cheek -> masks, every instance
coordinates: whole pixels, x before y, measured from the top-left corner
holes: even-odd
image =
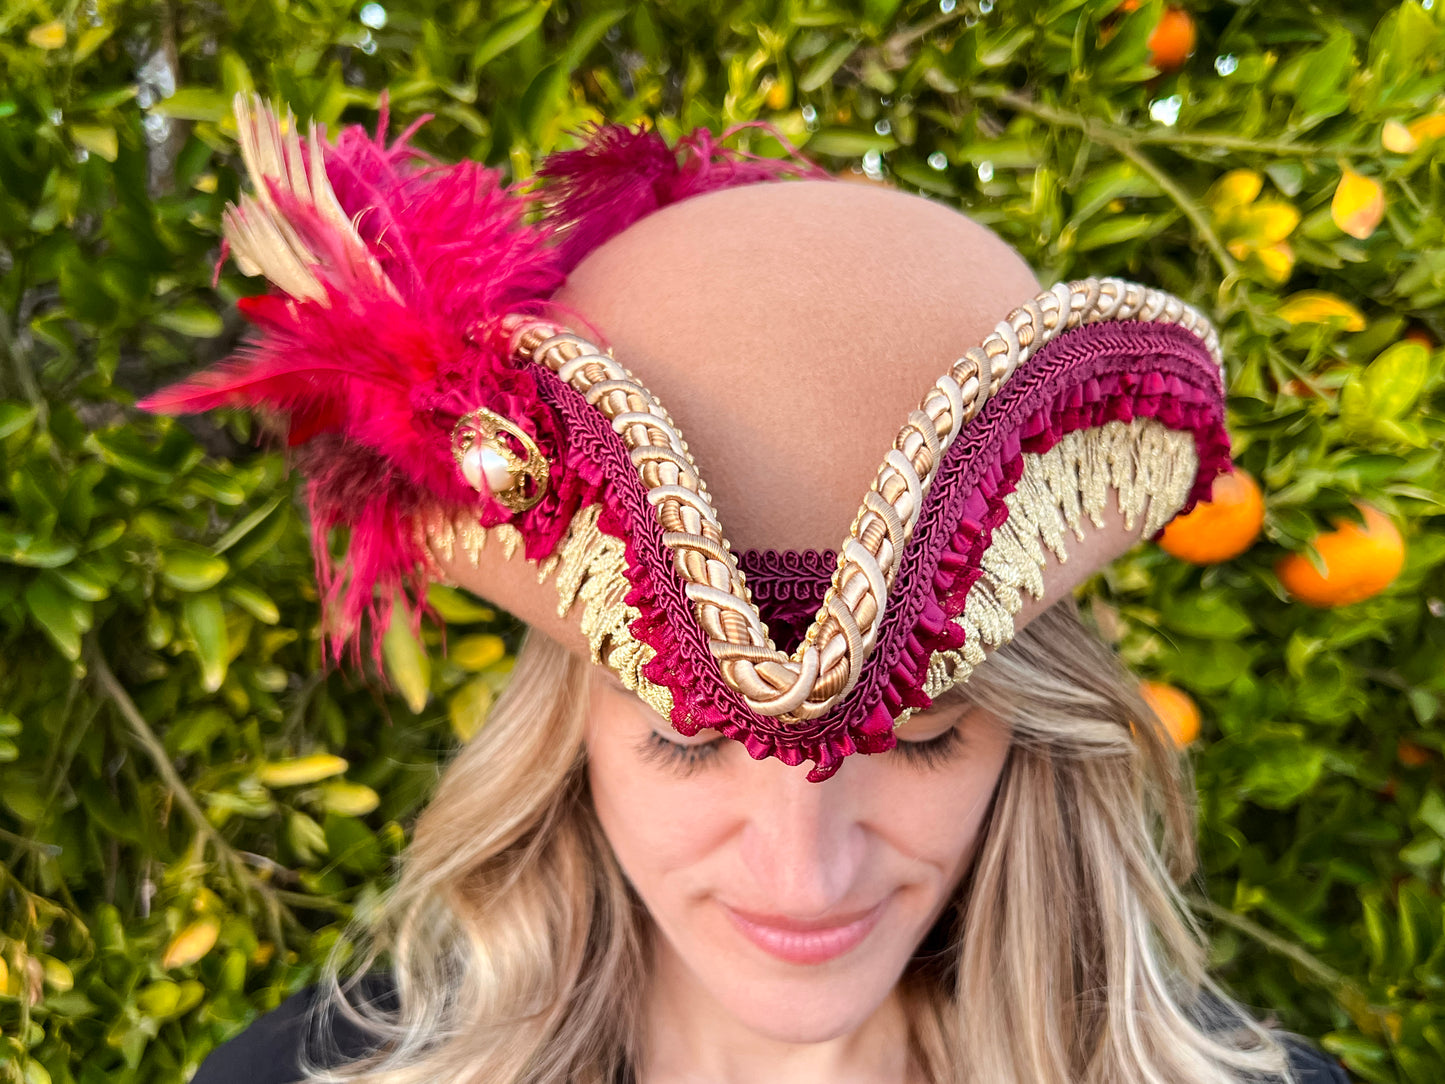
[[[621,867],[649,907],[655,911],[659,893],[674,889],[713,846],[713,835],[721,829],[716,820],[702,814],[711,807],[706,769],[688,777],[646,760],[636,749],[647,735],[627,712],[636,710],[616,703],[622,698],[605,694],[594,695],[587,736],[589,785],[597,817]]]
[[[992,719],[972,721],[966,746],[948,763],[920,771],[899,757],[879,757],[874,761],[875,777],[868,782],[879,807],[888,811],[877,827],[896,849],[947,873],[950,889],[971,862],[978,845],[980,833],[1008,755],[1010,737],[1006,726]]]

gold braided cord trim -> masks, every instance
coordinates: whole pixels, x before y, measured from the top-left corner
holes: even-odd
[[[536,565],[537,581],[544,584],[550,577],[558,593],[557,615],[565,618],[580,601],[579,625],[588,642],[591,661],[611,668],[627,688],[665,719],[670,719],[673,704],[671,691],[645,678],[640,669],[655,656],[652,648],[631,636],[630,625],[641,613],[623,601],[630,585],[625,576],[625,543],[597,529],[602,506],[593,504],[575,513],[563,542],[553,554]],[[522,543],[521,534],[509,523],[486,529],[464,517],[454,520],[438,512],[423,521],[424,540],[431,550],[451,562],[459,549],[475,566],[491,535],[502,548],[504,560],[511,560]]]
[[[1037,600],[1044,596],[1043,570],[1047,550],[1061,563],[1068,561],[1066,532],[1081,540],[1085,537],[1085,517],[1096,527],[1103,527],[1107,496],[1113,492],[1127,529],[1132,531],[1142,518],[1145,538],[1157,531],[1184,505],[1196,476],[1198,464],[1193,435],[1172,429],[1149,417],[1128,422],[1117,421],[1067,434],[1046,453],[1024,455],[1024,469],[1016,489],[1005,498],[1009,518],[995,530],[982,560],[983,574],[968,591],[963,614],[955,619],[966,632],[962,648],[932,654],[923,690],[932,699],[965,680],[988,653],[1011,640],[1015,631],[1013,617],[1021,609],[1024,591]],[[896,722],[909,717],[906,710]]]
[[[1056,335],[1083,324],[1125,320],[1176,324],[1194,333],[1218,363],[1218,335],[1201,314],[1172,295],[1117,279],[1089,279],[1057,286],[1016,308],[980,346],[969,348],[911,412],[873,481],[841,547],[837,571],[802,645],[789,656],[776,648],[753,602],[687,444],[658,399],[613,358],[585,340],[548,322],[522,320],[513,325],[515,354],[546,365],[604,415],[627,446],[663,530],[665,543],[725,681],[755,711],[788,724],[823,715],[853,688],[873,647],[896,572],[941,459],[959,432],[1019,366]],[[980,621],[992,628],[999,619],[980,614]]]

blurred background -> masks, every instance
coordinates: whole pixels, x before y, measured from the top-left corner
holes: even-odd
[[[1093,273],[1132,277],[1179,294],[1215,318],[1223,333],[1239,474],[1205,508],[1085,587],[1085,612],[1134,668],[1198,774],[1203,872],[1189,889],[1214,936],[1214,966],[1235,994],[1275,1024],[1315,1038],[1363,1082],[1445,1081],[1445,533],[1441,533],[1445,268],[1445,3],[1347,0],[1055,0],[679,0],[638,4],[464,0],[7,0],[0,12],[0,971],[0,1082],[185,1081],[213,1045],[313,978],[347,919],[373,907],[445,757],[483,725],[520,633],[508,617],[442,588],[420,641],[398,623],[386,641],[384,668],[322,666],[307,532],[287,465],[240,414],[180,423],[136,413],[136,396],[230,353],[246,331],[233,302],[262,286],[226,265],[213,289],[221,210],[239,191],[231,95],[254,89],[329,127],[378,124],[378,95],[389,92],[391,135],[429,113],[414,142],[443,159],[478,158],[525,182],[538,159],[591,121],[654,122],[666,135],[763,118],[828,169],[960,205],[1020,248],[1046,283]],[[733,137],[758,154],[782,153],[763,131]]]

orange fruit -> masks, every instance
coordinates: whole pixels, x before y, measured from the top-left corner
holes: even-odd
[[[1432,351],[1436,348],[1437,344],[1426,328],[1415,326],[1404,332],[1403,338],[1408,341],[1416,342]]]
[[[1161,548],[1177,558],[1197,564],[1212,564],[1231,559],[1247,550],[1259,535],[1264,517],[1265,506],[1259,485],[1247,471],[1237,468],[1232,473],[1216,477],[1209,501],[1200,503],[1186,515],[1178,516],[1166,526],[1159,541]]]
[[[1180,69],[1194,49],[1196,41],[1196,28],[1193,18],[1185,11],[1176,7],[1167,7],[1149,39],[1150,63],[1162,72],[1171,72]]]
[[[1364,519],[1364,526],[1342,519],[1336,520],[1336,530],[1320,534],[1313,543],[1326,569],[1321,574],[1304,553],[1288,554],[1277,563],[1275,570],[1282,585],[1296,599],[1316,607],[1331,607],[1351,604],[1371,597],[1384,590],[1396,579],[1404,565],[1405,551],[1403,537],[1390,519],[1369,505],[1358,504]]]
[[[1397,745],[1397,758],[1401,764],[1411,767],[1417,767],[1429,763],[1433,755],[1431,751],[1405,739],[1400,739]]]
[[[1178,747],[1182,748],[1195,740],[1199,736],[1201,719],[1198,707],[1188,695],[1178,688],[1167,683],[1146,680],[1140,683],[1140,692],[1147,704],[1164,725]]]

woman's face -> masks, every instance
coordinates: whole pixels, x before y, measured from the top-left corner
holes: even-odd
[[[1008,729],[991,715],[959,703],[913,716],[897,732],[900,747],[885,754],[849,757],[837,774],[823,783],[808,783],[805,768],[751,759],[743,747],[711,730],[683,738],[601,667],[593,667],[587,741],[591,791],[599,819],[620,864],[659,928],[658,949],[669,972],[681,975],[753,1031],[784,1042],[816,1042],[852,1033],[883,1003],[970,864],[1009,747]]]

